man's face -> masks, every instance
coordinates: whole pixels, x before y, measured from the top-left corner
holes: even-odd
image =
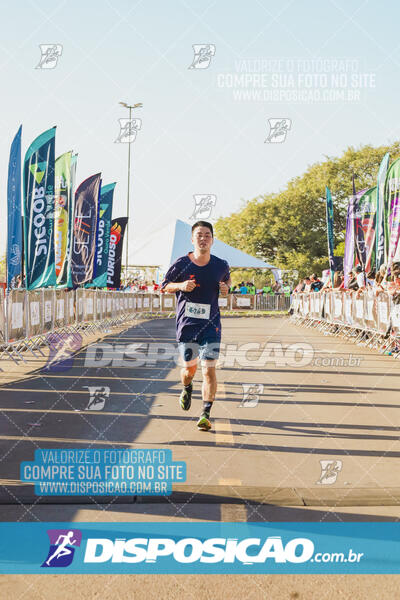
[[[213,238],[210,230],[208,227],[200,226],[195,228],[192,234],[192,242],[195,249],[201,253],[205,253],[209,251],[213,243]]]

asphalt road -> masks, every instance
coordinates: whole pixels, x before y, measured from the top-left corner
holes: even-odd
[[[112,333],[80,350],[69,363],[56,363],[49,370],[43,360],[32,371],[32,363],[12,373],[7,369],[0,374],[0,500],[2,504],[37,501],[32,486],[19,483],[19,464],[33,459],[36,448],[169,448],[175,460],[187,463],[187,482],[174,487],[174,501],[198,503],[243,501],[292,506],[397,506],[400,501],[400,472],[394,468],[400,455],[399,428],[400,423],[399,400],[400,374],[397,361],[349,342],[294,325],[286,318],[224,318],[223,323],[223,351],[218,369],[219,391],[211,414],[213,429],[208,433],[197,431],[196,422],[201,410],[201,371],[195,375],[192,409],[184,413],[179,406],[179,370],[175,358],[151,361],[155,343],[159,354],[174,347],[174,320],[155,319]],[[109,394],[100,410],[88,410],[90,385],[109,388]],[[144,343],[142,364],[126,354],[128,345]]]

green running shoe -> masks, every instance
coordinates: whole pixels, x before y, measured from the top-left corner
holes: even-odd
[[[180,396],[180,405],[182,409],[182,410],[187,411],[190,409],[191,405],[191,399],[193,387],[191,382],[191,384],[183,389]]]
[[[203,412],[199,419],[197,423],[198,429],[204,431],[209,431],[211,428],[211,423],[209,419],[209,414]]]

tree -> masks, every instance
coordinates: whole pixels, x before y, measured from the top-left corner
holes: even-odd
[[[262,195],[244,203],[240,211],[218,220],[215,226],[216,236],[222,241],[284,269],[296,269],[301,277],[315,271],[319,272],[328,267],[326,221],[325,185],[331,189],[334,208],[334,234],[339,256],[343,251],[342,244],[345,234],[348,197],[352,194],[352,175],[355,174],[356,190],[375,186],[379,165],[385,153],[389,152],[392,161],[400,157],[400,141],[388,146],[375,147],[368,145],[358,148],[350,147],[339,157],[325,157],[324,161],[311,165],[304,174],[289,181],[285,189],[279,193]]]

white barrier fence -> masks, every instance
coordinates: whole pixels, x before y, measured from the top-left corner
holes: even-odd
[[[176,294],[136,293],[132,292],[108,291],[80,288],[75,291],[48,289],[42,289],[34,291],[12,290],[6,298],[0,297],[0,336],[2,341],[6,343],[45,334],[55,329],[116,318],[126,315],[140,312],[159,313],[170,313],[176,310]],[[221,310],[288,310],[290,299],[282,296],[229,295],[218,299]]]
[[[154,294],[96,290],[80,288],[75,291],[48,289],[42,289],[34,291],[12,290],[6,298],[0,297],[0,337],[3,344],[44,335],[54,331],[70,327],[78,327],[89,326],[93,323],[114,321],[141,312],[164,312],[169,313],[175,310],[176,298],[171,294]]]
[[[80,288],[75,291],[56,289],[42,289],[33,291],[19,290],[11,290],[7,297],[0,297],[0,345],[33,338],[67,328],[90,328],[90,324],[103,322],[107,324],[141,313],[174,313],[176,305],[176,294],[141,293],[99,290]],[[221,310],[235,311],[246,310],[284,310],[289,308],[290,299],[283,296],[276,296],[232,295],[218,298]]]
[[[341,335],[345,337],[351,337],[367,346],[387,351],[396,350],[395,354],[400,356],[400,304],[391,295],[384,291],[378,292],[371,288],[360,292],[333,290],[325,292],[297,293],[293,295],[291,310],[294,319],[309,327],[316,327],[334,335]]]

